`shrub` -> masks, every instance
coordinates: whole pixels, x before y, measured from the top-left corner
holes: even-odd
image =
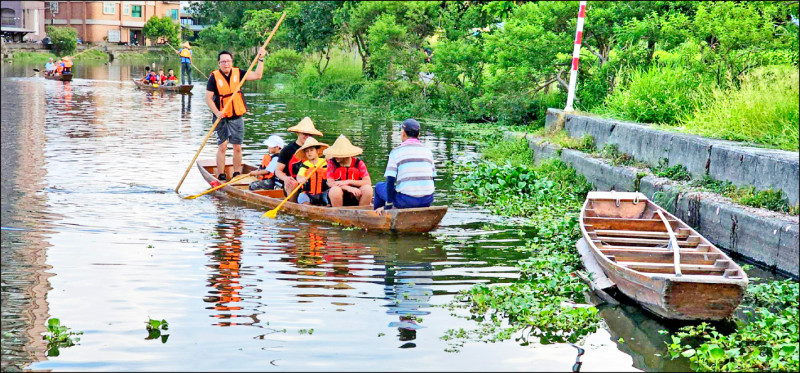
[[[77,47],[77,29],[70,27],[61,27],[47,26],[47,34],[50,38],[52,43],[52,49],[55,54],[59,56],[65,56],[73,54]]]
[[[276,74],[280,73],[295,76],[297,75],[299,69],[303,66],[304,60],[303,56],[294,50],[283,48],[269,55],[266,59],[264,65],[264,71],[272,74]]]
[[[742,78],[741,88],[728,90],[714,89],[713,100],[706,108],[697,107],[693,115],[684,123],[683,131],[704,136],[740,141],[748,141],[792,151],[798,151],[799,121],[798,106],[800,102],[799,74],[796,66],[783,65],[758,68]]]
[[[703,86],[698,87],[698,77],[687,70],[677,67],[652,67],[646,71],[640,69],[634,70],[626,80],[624,85],[607,97],[605,111],[614,113],[626,119],[644,123],[677,124],[686,114],[698,106],[702,106],[703,99]]]

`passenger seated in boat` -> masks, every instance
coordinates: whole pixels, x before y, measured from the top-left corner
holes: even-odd
[[[328,206],[330,203],[328,198],[327,171],[327,163],[324,157],[320,158],[320,149],[324,150],[329,147],[327,144],[321,143],[313,138],[308,138],[305,142],[303,146],[298,149],[294,156],[303,163],[297,174],[297,182],[302,185],[302,192],[297,199],[297,203],[321,206]],[[309,172],[316,167],[318,167],[314,173]]]
[[[375,187],[375,197],[373,203],[373,207],[378,215],[394,207],[399,208],[407,208],[430,207],[433,201],[435,188],[434,181],[436,173],[432,151],[423,145],[418,139],[420,132],[420,124],[414,119],[409,118],[402,122],[400,126],[402,143],[390,152],[385,174],[386,182],[380,182]]]
[[[327,184],[330,188],[328,192],[329,201],[332,207],[351,206],[366,206],[371,204],[373,195],[371,180],[364,161],[355,156],[363,153],[362,149],[353,145],[344,135],[340,135],[334,144],[323,152],[327,160]]]
[[[145,72],[144,76],[141,80],[142,83],[148,83],[150,80],[151,71],[149,66],[146,66],[145,68]]]
[[[173,69],[169,69],[167,75],[165,79],[164,85],[169,86],[173,86],[177,85],[177,78],[174,74],[174,70]]]
[[[55,75],[61,75],[64,70],[64,64],[63,59],[60,59],[56,64]]]
[[[54,72],[56,68],[53,58],[49,58],[49,60],[45,65],[45,74],[48,76],[53,75]]]
[[[276,135],[272,135],[263,143],[268,146],[268,151],[263,157],[261,163],[260,168],[249,173],[250,176],[258,177],[259,180],[249,183],[249,190],[256,190],[261,189],[265,190],[278,189],[283,189],[283,183],[279,180],[275,174],[278,159],[278,155],[285,144],[284,140],[280,137]]]
[[[63,57],[65,58],[62,58],[64,68],[62,72],[64,74],[72,74],[71,71],[73,64],[72,60],[68,57]]]

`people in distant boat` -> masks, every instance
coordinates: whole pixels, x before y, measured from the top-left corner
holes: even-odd
[[[402,122],[400,126],[402,143],[390,152],[386,169],[384,175],[387,181],[378,183],[375,187],[375,197],[373,203],[373,207],[379,215],[385,210],[396,208],[406,208],[427,207],[432,204],[435,190],[434,181],[436,174],[432,151],[419,142],[420,124],[414,119],[409,118]]]
[[[327,144],[321,143],[313,138],[308,138],[305,142],[303,146],[298,149],[295,155],[302,163],[297,175],[297,182],[302,185],[302,190],[297,199],[297,203],[310,205],[325,206],[329,205],[328,193],[329,189],[326,181],[327,175],[327,163],[324,157],[320,157],[325,149],[329,147]]]
[[[48,76],[53,74],[56,68],[53,58],[49,58],[49,60],[45,65],[45,74],[48,75]]]
[[[188,41],[182,44],[182,49],[178,53],[181,59],[181,84],[186,84],[187,79],[188,77],[188,84],[191,84],[191,62],[193,51],[192,53],[191,47]]]
[[[150,68],[151,67],[147,66],[145,68],[144,78],[143,76],[142,81],[144,83],[148,83],[150,80],[150,75],[151,73]]]
[[[63,73],[64,69],[64,63],[63,59],[59,59],[56,63],[55,74],[53,75],[59,75]]]
[[[72,74],[71,70],[73,66],[73,63],[70,57],[64,57],[62,58],[63,64],[63,69],[62,74]]]
[[[257,53],[258,63],[255,71],[245,75],[246,71],[233,66],[233,57],[231,53],[223,50],[218,55],[218,61],[219,69],[212,72],[209,77],[206,89],[206,103],[213,115],[212,122],[216,122],[218,117],[222,118],[217,125],[215,130],[217,135],[218,145],[216,160],[216,171],[220,181],[227,181],[225,170],[225,155],[229,143],[233,145],[233,170],[232,177],[238,176],[242,171],[242,145],[244,134],[244,122],[242,116],[248,111],[241,90],[234,94],[234,89],[242,84],[239,79],[252,80],[259,80],[262,76],[266,51],[262,46]]]
[[[340,135],[331,147],[323,151],[327,161],[327,184],[330,188],[328,194],[329,200],[332,207],[351,206],[368,206],[372,203],[373,192],[370,175],[367,170],[365,162],[356,156],[363,153],[362,148],[354,146],[344,135]]]
[[[159,71],[157,77],[157,83],[161,85],[165,84],[167,79],[167,77],[163,69],[159,69]]]
[[[254,176],[260,179],[249,184],[249,190],[256,190],[261,189],[266,190],[279,189],[283,189],[283,183],[275,176],[275,171],[278,161],[278,155],[285,146],[284,140],[280,137],[276,135],[271,135],[264,143],[267,147],[268,151],[263,157],[259,169],[250,172],[249,175]]]
[[[169,86],[173,86],[177,85],[177,76],[174,75],[174,71],[173,69],[169,69],[167,74],[165,78],[164,85]]]
[[[309,117],[305,117],[296,125],[287,129],[287,131],[297,133],[297,140],[287,145],[280,153],[275,173],[277,177],[281,180],[284,186],[285,195],[288,195],[298,184],[296,177],[300,166],[300,161],[295,155],[298,149],[303,146],[306,140],[315,136],[321,137],[324,134],[316,129],[313,122]],[[291,197],[291,201],[296,201],[297,195]]]

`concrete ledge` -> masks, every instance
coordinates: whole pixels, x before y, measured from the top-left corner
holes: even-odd
[[[578,138],[588,135],[592,137],[597,148],[601,149],[608,144],[615,144],[620,151],[639,161],[656,167],[662,159],[668,159],[668,166],[683,165],[694,178],[701,178],[706,175],[718,180],[728,181],[739,187],[753,186],[758,190],[774,189],[785,191],[787,202],[794,206],[800,202],[800,154],[795,152],[750,147],[728,141],[710,139],[699,136],[660,130],[641,124],[594,117],[575,113],[566,113],[557,109],[548,109],[546,119],[546,129],[557,129],[559,118],[563,115],[564,127],[569,136]]]
[[[551,133],[559,131],[564,129],[564,113],[562,110],[554,109],[547,109],[546,113],[545,126],[546,131]]]
[[[569,165],[593,184],[593,190],[641,191],[649,198],[691,226],[715,245],[743,257],[747,260],[796,278],[800,275],[798,265],[800,228],[797,217],[761,209],[737,205],[728,199],[712,193],[702,192],[686,192],[684,187],[674,181],[649,174],[640,176],[648,171],[630,167],[614,166],[602,159],[595,158],[585,153],[551,144],[545,139],[528,135],[527,139],[537,164],[548,158],[557,158]]]

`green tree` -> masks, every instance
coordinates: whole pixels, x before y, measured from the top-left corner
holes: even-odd
[[[47,34],[50,38],[53,45],[53,50],[56,55],[61,56],[65,56],[73,54],[77,47],[77,29],[70,27],[61,27],[47,26],[46,30]]]
[[[143,34],[154,44],[158,43],[162,38],[174,46],[178,44],[180,33],[178,24],[174,23],[170,17],[159,17],[155,16],[148,19],[143,28]]]

